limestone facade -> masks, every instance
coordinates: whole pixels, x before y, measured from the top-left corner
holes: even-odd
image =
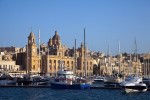
[[[87,55],[85,60],[84,57],[84,48],[82,44],[81,43],[81,47],[80,47],[75,50],[73,47],[72,49],[65,47],[67,46],[62,45],[60,37],[57,31],[55,31],[55,33],[53,37],[49,39],[47,46],[42,45],[41,47],[40,45],[40,51],[42,51],[39,56],[39,52],[35,39],[36,41],[36,39],[33,32],[31,32],[28,38],[27,53],[27,71],[31,73],[36,73],[41,72],[39,73],[44,73],[51,76],[56,76],[57,71],[60,70],[60,65],[59,65],[60,60],[64,62],[64,66],[68,69],[72,70],[78,76],[85,76],[85,75],[89,76],[93,75],[93,60],[89,55],[88,57],[88,53],[86,53]],[[75,59],[74,55],[76,50],[76,59]],[[86,72],[84,67],[86,64]],[[87,63],[85,64],[84,65],[84,60]]]

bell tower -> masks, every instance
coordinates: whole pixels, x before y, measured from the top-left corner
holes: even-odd
[[[27,60],[27,72],[29,73],[33,73],[34,71],[34,73],[38,72],[38,64],[39,60],[37,50],[36,42],[36,38],[33,32],[31,32],[28,37],[27,53],[28,58],[27,56],[27,58],[28,62]]]
[[[33,56],[37,56],[37,51],[36,40],[35,36],[33,32],[32,31],[28,37],[28,55],[29,57]]]

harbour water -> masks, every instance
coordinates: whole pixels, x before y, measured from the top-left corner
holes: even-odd
[[[150,100],[150,91],[148,91],[144,93],[138,93],[124,94],[120,91],[122,90],[116,90],[100,89],[96,89],[78,90],[56,90],[49,88],[0,88],[0,100]]]

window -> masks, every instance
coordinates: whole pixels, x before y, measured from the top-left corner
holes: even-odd
[[[49,63],[52,63],[52,60],[49,60]]]
[[[49,65],[50,71],[52,69],[51,65]]]
[[[9,64],[9,71],[11,69]]]
[[[92,62],[90,62],[90,65],[92,65]]]
[[[33,69],[35,70],[35,65],[33,65]]]
[[[35,42],[33,38],[33,44]]]

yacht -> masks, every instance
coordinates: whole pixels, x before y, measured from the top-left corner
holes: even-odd
[[[0,86],[12,85],[16,84],[16,79],[7,74],[3,74],[0,78]]]
[[[147,87],[145,83],[143,83],[142,78],[136,75],[130,75],[132,76],[128,76],[125,80],[126,81],[124,81],[120,84],[121,88],[122,86],[123,92],[127,93],[136,92],[146,92],[147,91]]]
[[[56,89],[89,89],[90,88],[90,84],[86,82],[87,81],[83,78],[78,78],[72,73],[74,72],[70,70],[63,66],[61,66],[61,71],[60,69],[57,73],[57,77],[55,77],[54,81],[49,84],[51,84],[51,88]]]
[[[122,78],[121,78],[117,76],[109,76],[105,78],[104,81],[104,86],[107,87],[120,87],[120,83],[122,82]]]
[[[98,76],[95,78],[94,77],[93,83],[97,83],[95,84],[99,83],[103,83],[105,78],[106,77]]]

